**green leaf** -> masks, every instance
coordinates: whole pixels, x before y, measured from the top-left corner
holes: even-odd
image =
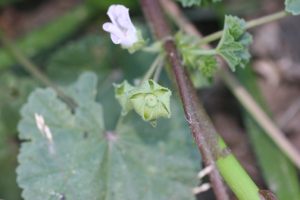
[[[215,74],[217,70],[217,61],[214,55],[208,55],[202,54],[207,52],[208,51],[204,49],[200,49],[199,38],[194,36],[188,35],[181,32],[178,32],[175,37],[177,46],[180,51],[181,54],[183,59],[183,64],[188,67],[191,76],[194,84],[197,87],[202,87],[210,85],[211,79]]]
[[[222,1],[223,0],[176,0],[182,4],[182,6],[187,7],[195,6],[199,6],[205,3],[214,3]]]
[[[24,102],[25,102],[30,92],[37,84],[36,82],[26,77],[21,77],[9,72],[0,74],[0,100],[1,98],[0,105],[0,121],[2,121],[4,126],[4,131],[11,134],[16,134],[17,130],[16,129],[17,124],[19,120],[19,110]]]
[[[95,101],[97,80],[94,74],[88,73],[82,75],[77,82],[66,90],[77,102],[78,106],[73,114],[66,105],[58,99],[54,91],[50,89],[38,89],[32,93],[27,103],[21,111],[22,119],[19,124],[20,140],[26,140],[22,143],[18,159],[20,164],[17,170],[19,186],[23,189],[22,195],[25,200],[46,199],[69,199],[76,200],[89,199],[126,200],[155,199],[160,200],[175,199],[194,199],[191,189],[197,184],[196,175],[199,159],[195,158],[194,153],[195,149],[192,142],[179,105],[173,103],[175,117],[158,124],[157,130],[140,120],[134,115],[129,115],[116,131],[105,130],[103,119],[110,120],[110,113],[103,113],[101,104]],[[53,143],[49,142],[38,130],[35,124],[34,113],[42,114],[53,135]],[[116,102],[111,101],[103,106],[113,108]]]
[[[200,56],[198,60],[199,65],[198,63],[199,69],[202,75],[209,78],[212,77],[216,73],[217,69],[217,62],[214,56]]]
[[[300,0],[285,0],[285,10],[293,14],[294,15],[299,15],[300,13]]]
[[[249,33],[245,33],[245,29],[246,23],[244,20],[234,16],[225,16],[225,21],[223,33],[222,37],[216,49],[219,54],[224,58],[230,67],[232,71],[235,71],[236,67],[240,67],[244,68],[245,66],[248,62],[251,56],[248,50],[248,47],[252,41],[252,37]]]

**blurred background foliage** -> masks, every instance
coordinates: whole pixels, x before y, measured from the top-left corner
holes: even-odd
[[[60,85],[67,85],[76,80],[81,73],[88,70],[96,72],[102,84],[98,85],[101,95],[106,97],[103,101],[110,101],[114,96],[107,90],[111,90],[111,82],[116,82],[125,78],[131,80],[140,76],[150,64],[153,58],[143,53],[139,53],[132,55],[112,44],[107,34],[104,34],[101,27],[103,22],[107,19],[105,14],[108,6],[114,3],[121,3],[128,6],[136,24],[143,28],[142,14],[137,0],[66,0],[62,1],[56,0],[0,0],[0,30],[8,37],[12,39],[21,52],[37,64],[40,68],[51,80]],[[19,112],[21,106],[25,103],[29,93],[35,88],[43,86],[24,70],[9,53],[4,46],[0,46],[0,199],[11,200],[21,199],[20,190],[16,183],[15,169],[17,165],[17,158],[19,142],[16,128],[20,117]],[[199,92],[217,127],[221,132],[236,132],[237,126],[240,133],[235,142],[232,135],[224,136],[238,157],[260,187],[266,188],[270,181],[263,176],[260,170],[265,170],[276,163],[266,163],[261,168],[254,158],[252,149],[246,145],[238,146],[246,137],[246,144],[250,144],[245,133],[247,128],[255,132],[255,130],[261,133],[261,130],[253,128],[253,124],[247,115],[242,115],[239,106],[221,83],[217,82],[211,89],[204,89]],[[248,1],[244,0],[231,0],[208,7],[185,9],[185,13],[205,35],[218,30],[222,27],[224,14],[238,15],[247,19],[282,9],[283,3],[279,0]],[[287,176],[292,177],[286,182],[280,182],[284,184],[292,180],[296,188],[291,191],[299,196],[299,190],[297,181],[298,177],[294,168],[289,165],[283,165],[290,172]],[[254,58],[271,58],[275,55],[266,55],[260,52],[267,50],[253,49]],[[270,93],[264,93],[271,110],[279,116],[281,112],[276,110],[276,104],[269,104]],[[232,114],[229,118],[237,119],[234,126],[223,118],[219,124],[219,116],[227,117],[228,113]],[[300,144],[300,137],[290,134],[296,144]],[[263,78],[266,73],[261,71],[255,71]],[[296,81],[296,86],[291,86],[293,95],[294,89],[300,87]],[[291,127],[287,132],[292,132],[299,129]],[[111,112],[110,108],[104,107],[105,112]],[[259,83],[269,80],[267,76]],[[291,94],[285,94],[287,99]],[[255,138],[255,133],[249,136]],[[254,60],[252,65],[257,66]],[[106,125],[112,128],[113,124]],[[299,97],[298,93],[293,98]],[[264,91],[269,89],[262,87]],[[254,79],[248,77],[249,81]],[[276,42],[281,43],[278,39]]]

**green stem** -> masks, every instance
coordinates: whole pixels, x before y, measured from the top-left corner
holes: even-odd
[[[140,83],[141,84],[151,78],[151,77],[154,73],[156,69],[160,64],[163,60],[163,57],[160,53],[156,58],[151,65],[148,70],[143,77]]]
[[[259,195],[258,197],[259,189],[255,184],[241,165],[232,153],[228,153],[228,155],[221,157],[217,158],[216,164],[222,176],[226,182],[238,198],[240,200],[260,200]],[[225,152],[227,147],[226,145],[224,141],[223,141],[220,137],[219,142],[220,147],[224,149]]]
[[[257,19],[251,20],[246,23],[246,29],[249,29],[258,26],[278,20],[290,15],[288,13],[284,11],[281,11],[279,12],[262,17],[261,17]],[[199,45],[202,45],[210,43],[221,38],[223,33],[222,29],[221,31],[216,32],[205,37],[203,37],[199,43]]]
[[[251,20],[246,23],[246,29],[248,29],[258,26],[278,20],[290,15],[290,14],[284,11],[281,11],[279,12],[262,17],[257,19]]]
[[[218,31],[214,33],[204,37],[200,40],[199,45],[199,46],[203,46],[202,45],[210,43],[219,39],[222,37],[223,31],[221,30],[222,31]]]
[[[216,50],[214,49],[200,49],[190,52],[197,55],[208,56],[213,56],[217,54]]]
[[[160,75],[164,65],[164,64],[163,60],[162,63],[161,61],[158,67],[157,67],[153,77],[153,80],[156,82],[158,82]]]

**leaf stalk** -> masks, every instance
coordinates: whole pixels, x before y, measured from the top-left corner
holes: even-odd
[[[290,15],[290,14],[284,11],[279,11],[279,12],[265,16],[255,19],[246,22],[246,29],[254,28],[255,27],[268,23],[278,20]],[[199,43],[199,45],[202,45],[210,43],[217,40],[221,38],[223,34],[223,31],[221,30],[204,37],[203,37]]]

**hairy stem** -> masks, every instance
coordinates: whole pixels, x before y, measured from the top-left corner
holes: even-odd
[[[154,34],[158,40],[164,41],[164,50],[171,66],[171,70],[175,78],[178,90],[183,104],[185,115],[197,146],[202,155],[204,163],[208,166],[211,165],[216,166],[215,160],[218,158],[223,157],[223,149],[218,144],[218,136],[210,120],[197,96],[196,91],[182,64],[182,61],[174,43],[173,39],[166,40],[166,38],[170,38],[171,33],[169,25],[168,25],[157,0],[141,0],[141,4],[146,17],[151,28]],[[225,200],[229,199],[225,188],[219,173],[215,167],[210,175],[210,179],[213,189],[218,200]],[[223,158],[227,160],[227,155]]]
[[[249,29],[258,26],[278,20],[290,15],[288,13],[284,11],[281,11],[279,12],[265,16],[255,19],[246,22],[246,29]],[[209,35],[202,38],[199,44],[201,45],[210,43],[221,38],[223,33],[222,29],[221,31],[219,31]]]

